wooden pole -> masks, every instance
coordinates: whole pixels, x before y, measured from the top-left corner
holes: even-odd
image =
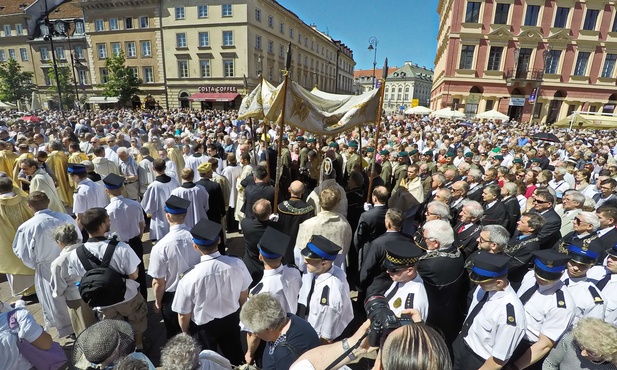
[[[367,192],[367,198],[366,202],[370,204],[372,192],[373,175],[376,161],[377,149],[377,144],[379,140],[379,137],[381,125],[381,115],[383,106],[385,87],[387,72],[382,74],[382,80],[380,88],[380,96],[378,109],[377,116],[377,122],[375,134],[375,150],[373,160],[370,169],[369,184]],[[387,71],[387,58],[386,60],[384,71]]]
[[[282,112],[281,110],[279,129],[277,145],[277,159],[278,157],[277,165],[275,183],[275,188],[273,209],[273,213],[276,214],[278,213],[278,202],[280,187],[280,174],[282,170],[281,158],[281,154],[283,142],[283,138],[285,119],[286,96],[288,80],[288,72],[286,69],[284,72],[284,84],[282,90],[283,95],[282,106]]]
[[[258,162],[256,157],[257,155],[255,147],[255,137],[254,139],[255,134],[253,122],[253,118],[251,117],[249,118],[249,122],[251,133],[251,138],[250,140],[251,148],[253,155],[253,161],[256,166],[257,163]]]

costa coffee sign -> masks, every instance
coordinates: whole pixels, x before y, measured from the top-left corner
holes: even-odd
[[[202,93],[237,93],[237,88],[234,86],[203,86],[198,88],[199,92]]]

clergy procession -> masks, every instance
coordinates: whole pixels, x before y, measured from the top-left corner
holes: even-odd
[[[27,122],[18,117],[3,117],[0,129],[0,271],[8,279],[0,312],[18,312],[19,332],[35,346],[43,340],[63,342],[73,369],[122,369],[129,360],[166,369],[225,369],[246,364],[263,369],[323,369],[308,359],[312,350],[345,354],[334,368],[370,369],[376,356],[359,355],[360,335],[377,336],[376,306],[391,313],[397,325],[408,325],[408,317],[433,329],[449,354],[443,369],[615,369],[617,361],[617,143],[615,132],[564,131],[518,123],[476,122],[466,126],[443,118],[383,116],[381,122],[327,135],[273,121],[245,118],[236,111],[106,111],[75,113],[64,118],[56,112],[41,113],[41,122]],[[9,343],[0,350],[3,369],[28,369],[35,365]],[[44,318],[39,323],[23,309],[39,302]],[[195,347],[190,367],[177,351]],[[121,351],[115,338],[123,332],[129,346]]]

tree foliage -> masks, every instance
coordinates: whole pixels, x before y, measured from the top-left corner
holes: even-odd
[[[106,58],[105,65],[108,71],[108,82],[100,86],[104,88],[103,95],[109,97],[118,97],[121,106],[130,106],[131,98],[140,91],[139,87],[142,83],[142,79],[135,75],[131,69],[124,64],[126,63],[124,52],[120,52],[119,54]]]
[[[73,84],[71,68],[68,64],[57,63],[58,73],[58,83],[62,96],[62,106],[65,108],[74,108],[75,102],[75,89]],[[52,83],[52,86],[49,87],[49,90],[57,91],[56,84],[56,78],[55,73],[53,68],[48,69],[48,76]],[[57,95],[54,94],[54,100],[57,100]]]
[[[14,103],[23,102],[31,98],[32,91],[34,90],[34,86],[32,82],[33,72],[22,71],[21,66],[15,59],[11,58],[8,60],[0,63],[0,100],[6,102]]]

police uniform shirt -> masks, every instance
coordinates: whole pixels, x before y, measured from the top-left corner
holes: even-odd
[[[192,321],[197,325],[204,325],[213,320],[225,317],[237,311],[240,307],[239,300],[241,292],[248,290],[252,280],[251,276],[242,260],[238,258],[229,256],[222,256],[218,251],[212,254],[201,256],[201,261],[179,281],[172,305],[172,310],[180,314],[191,314]]]
[[[574,299],[561,280],[548,286],[540,286],[524,306],[526,315],[527,329],[524,338],[533,343],[537,342],[541,334],[556,342],[570,327],[574,317],[575,309]],[[524,277],[517,293],[519,298],[536,283],[535,274],[532,269]]]
[[[588,272],[589,279],[593,279],[595,281],[600,281],[605,278],[607,274],[610,274],[610,278],[602,289],[601,292],[605,300],[606,304],[604,316],[605,321],[613,325],[617,325],[617,274],[612,274],[603,266],[595,266]]]
[[[110,203],[105,208],[110,218],[110,231],[118,236],[118,240],[126,242],[140,234],[141,230],[139,223],[144,222],[143,207],[136,201],[119,196],[116,196],[110,199]]]
[[[184,224],[179,225],[172,225],[168,234],[156,243],[152,248],[150,255],[150,259],[148,273],[152,278],[165,279],[165,292],[175,292],[180,278],[200,262],[200,253],[195,250],[193,246],[193,239],[189,228]]]
[[[123,242],[120,242],[116,245],[114,253],[110,262],[110,267],[123,275],[129,275],[136,272],[141,261],[134,251],[130,247],[129,245]],[[81,277],[85,275],[86,271],[78,257],[76,250],[72,250],[68,258],[68,264],[69,274]],[[102,241],[88,242],[84,243],[85,248],[89,251],[96,257],[102,260],[108,245],[109,241]],[[116,305],[126,302],[132,299],[138,294],[139,284],[136,280],[125,278],[126,290],[124,300]]]
[[[488,292],[489,296],[485,304],[472,322],[467,335],[464,340],[474,353],[486,360],[491,357],[504,361],[508,360],[512,355],[515,349],[525,335],[526,323],[525,309],[513,288],[509,285],[502,291]],[[472,312],[474,308],[484,296],[486,292],[478,286],[475,290],[469,312]]]
[[[428,314],[429,302],[423,282],[419,274],[414,279],[408,282],[404,283],[393,282],[391,286],[386,292],[385,297],[389,298],[388,302],[390,307],[395,314],[399,317],[403,310],[413,308],[419,311],[423,321],[425,322]],[[392,294],[393,290],[398,286],[396,293]]]
[[[79,183],[73,195],[73,213],[76,214],[84,213],[88,209],[97,207],[104,208],[109,204],[109,198],[105,191],[104,187],[95,183],[91,180],[86,178]]]
[[[350,289],[344,271],[337,266],[333,265],[331,269],[323,274],[317,275],[310,273],[304,274],[302,280],[302,287],[299,294],[299,303],[308,307],[309,311],[307,321],[313,326],[319,337],[327,339],[334,339],[341,335],[343,331],[351,321],[353,316],[352,302],[350,296]],[[315,279],[314,289],[309,303],[307,302],[313,279]]]
[[[566,272],[562,278],[562,279],[573,297],[576,297],[575,302],[576,309],[575,312],[575,316],[572,323],[574,325],[582,318],[587,317],[591,317],[600,319],[604,319],[606,304],[606,300],[603,293],[591,282],[586,277],[578,278],[569,278]]]

